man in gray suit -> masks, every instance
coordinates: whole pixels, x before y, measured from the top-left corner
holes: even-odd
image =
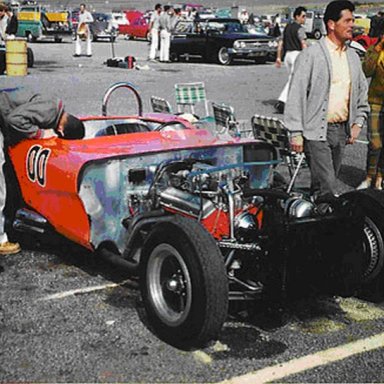
[[[311,172],[311,189],[314,197],[338,194],[336,181],[339,173],[346,144],[353,144],[367,118],[369,111],[367,96],[368,86],[358,55],[346,46],[346,41],[351,39],[354,22],[354,6],[349,0],[337,0],[328,4],[323,18],[327,29],[327,36],[319,42],[302,51],[295,62],[295,67],[286,105],[284,117],[285,123],[291,134],[291,148],[297,152],[305,151]]]

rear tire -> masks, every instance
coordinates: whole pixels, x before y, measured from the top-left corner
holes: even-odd
[[[184,349],[189,349],[202,346],[217,336],[226,318],[228,309],[228,281],[222,255],[214,239],[197,221],[179,216],[173,216],[168,221],[160,223],[154,227],[145,244],[141,255],[140,270],[140,289],[150,324],[161,339],[174,346]]]

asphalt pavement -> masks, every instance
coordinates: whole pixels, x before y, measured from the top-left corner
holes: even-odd
[[[360,298],[321,297],[293,301],[276,314],[261,306],[251,318],[242,312],[228,318],[218,340],[201,350],[187,352],[176,349],[160,341],[148,326],[135,279],[95,258],[92,254],[71,244],[54,239],[48,244],[31,244],[18,255],[1,256],[0,262],[0,382],[133,382],[202,383],[229,380],[233,383],[256,383],[267,381],[299,383],[304,382],[384,382],[383,360],[384,302],[367,302]],[[273,63],[262,65],[243,62],[227,67],[194,61],[166,64],[146,62],[149,45],[143,41],[129,41],[119,38],[114,46],[115,56],[134,55],[137,59],[137,69],[108,68],[104,63],[112,54],[112,45],[107,42],[93,43],[93,58],[73,58],[74,43],[36,43],[30,45],[35,55],[35,65],[26,77],[0,77],[0,87],[25,86],[43,93],[52,92],[62,97],[68,112],[81,115],[100,115],[103,94],[112,83],[127,81],[137,85],[144,101],[144,110],[150,112],[149,99],[151,95],[165,97],[175,108],[174,83],[188,81],[204,81],[209,99],[216,102],[224,102],[233,106],[238,119],[248,122],[254,113],[278,117],[272,107],[287,78],[286,70],[274,68]],[[364,176],[366,148],[362,143],[348,147],[339,185],[346,190],[354,188]],[[136,111],[135,99],[124,90],[115,93],[110,101],[110,114],[125,114]]]

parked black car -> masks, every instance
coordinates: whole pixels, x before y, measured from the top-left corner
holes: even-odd
[[[94,20],[90,25],[90,29],[93,42],[102,39],[106,39],[110,41],[115,41],[116,37],[118,33],[117,29],[114,27],[113,22],[112,15],[104,13],[92,13]]]
[[[191,21],[179,21],[172,35],[171,44],[171,60],[176,61],[182,56],[201,56],[203,60],[217,62],[223,65],[230,65],[234,59],[248,59],[253,60],[257,63],[265,63],[268,58],[275,56],[277,48],[277,43],[276,39],[262,32],[254,33],[250,33],[244,25],[237,19],[219,19],[199,20]]]

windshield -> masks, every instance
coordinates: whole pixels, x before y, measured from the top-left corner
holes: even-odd
[[[247,32],[247,31],[241,23],[236,21],[223,22],[217,21],[210,21],[208,24],[208,29],[211,30],[215,30],[221,32],[237,33],[240,32]]]

